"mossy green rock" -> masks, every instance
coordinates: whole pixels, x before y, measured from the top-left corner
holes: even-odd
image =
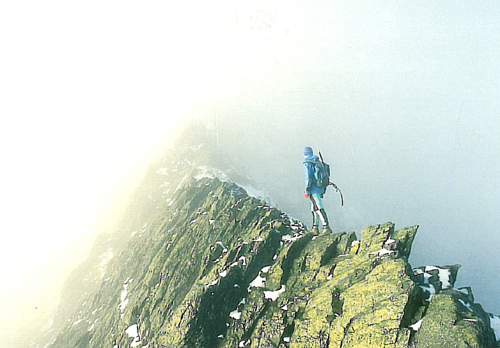
[[[50,347],[146,347],[150,348],[165,347],[301,347],[492,347],[496,343],[488,317],[469,295],[452,289],[458,267],[450,267],[450,287],[439,286],[440,276],[431,269],[413,270],[407,262],[418,226],[395,230],[392,222],[363,229],[360,242],[353,231],[316,236],[307,233],[302,224],[262,201],[248,195],[243,188],[227,180],[218,170],[168,158],[153,166],[134,200],[116,239],[121,241],[100,276],[92,280],[93,286],[87,286],[83,279],[103,262],[101,256],[87,262],[88,274],[82,276],[82,292],[71,301],[67,298],[62,305],[75,309],[64,320]],[[431,296],[424,290],[432,286],[436,290]]]
[[[455,290],[448,290],[435,295],[432,299],[421,322],[421,327],[412,339],[416,346],[433,347],[496,347],[496,342],[490,328],[489,317],[478,304],[470,305],[467,296],[460,292]]]

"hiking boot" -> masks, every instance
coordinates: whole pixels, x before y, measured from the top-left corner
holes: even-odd
[[[332,233],[332,232],[331,228],[327,225],[322,227],[324,228],[323,229],[320,235],[328,235]]]
[[[319,231],[318,226],[314,226],[314,224],[311,229],[307,232],[310,233],[314,235],[318,235]]]
[[[313,211],[312,210],[313,219],[313,223],[312,228],[307,232],[317,235],[319,233],[318,224],[318,218],[315,212]]]

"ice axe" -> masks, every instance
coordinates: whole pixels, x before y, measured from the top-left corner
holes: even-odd
[[[333,186],[337,191],[338,192],[339,192],[341,199],[341,205],[343,206],[344,201],[343,196],[341,191],[336,184],[332,183],[333,182],[329,182],[329,185]]]
[[[329,174],[330,176],[329,169],[327,172],[329,184],[327,185],[331,186],[329,185],[333,186],[340,195],[341,197],[341,206],[343,206],[344,201],[343,196],[341,191],[336,184],[332,183],[329,179]],[[325,164],[323,157],[320,151],[318,151],[320,158],[322,163]]]

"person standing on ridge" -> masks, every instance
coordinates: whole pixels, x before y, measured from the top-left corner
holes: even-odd
[[[311,209],[313,217],[313,225],[310,231],[315,234],[319,233],[318,226],[319,219],[321,219],[323,226],[322,234],[328,233],[332,232],[329,226],[328,218],[325,209],[324,210],[322,199],[325,192],[326,188],[318,187],[315,180],[315,163],[319,162],[319,158],[313,154],[312,148],[307,146],[303,151],[304,158],[303,165],[305,176],[305,198],[309,198],[311,201]]]

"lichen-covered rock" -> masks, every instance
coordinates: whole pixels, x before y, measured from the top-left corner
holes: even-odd
[[[491,329],[488,316],[479,308],[473,309],[467,301],[467,298],[461,292],[453,290],[448,290],[435,295],[429,305],[418,330],[412,340],[416,346],[421,347],[496,347],[495,337]]]
[[[113,249],[113,255],[99,274],[93,266],[93,283],[70,304],[74,309],[50,347],[55,348],[82,347],[173,347],[177,348],[216,347],[319,347],[492,347],[496,344],[489,317],[474,300],[470,289],[454,290],[454,284],[459,266],[410,268],[408,259],[418,226],[395,230],[392,222],[363,229],[360,241],[354,232],[315,236],[306,232],[302,224],[257,198],[249,196],[244,188],[233,183],[220,170],[195,164],[199,148],[194,148],[195,152],[181,160],[164,159],[151,169],[127,215],[119,233],[121,246]]]

